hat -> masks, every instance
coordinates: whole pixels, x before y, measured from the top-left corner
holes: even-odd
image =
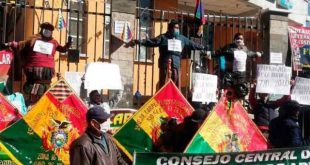
[[[47,29],[53,31],[54,30],[54,26],[50,23],[49,22],[45,22],[41,24],[40,27],[42,29]]]
[[[95,106],[91,108],[87,111],[86,116],[86,117],[88,121],[92,119],[107,120],[111,117],[112,117],[112,115],[106,112],[104,108],[100,106]]]
[[[198,122],[196,123],[202,122],[205,118],[207,114],[204,110],[200,109],[198,109],[194,111],[191,116],[191,120],[194,122]]]

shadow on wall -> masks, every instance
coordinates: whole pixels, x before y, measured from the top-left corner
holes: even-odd
[[[124,43],[123,40],[120,39],[114,35],[111,35],[111,42],[110,53],[112,54],[122,46],[123,46]]]

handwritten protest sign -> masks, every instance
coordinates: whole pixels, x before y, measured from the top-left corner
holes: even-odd
[[[217,101],[216,97],[217,83],[217,76],[213,75],[198,73],[193,73],[192,75],[193,87],[194,93],[193,91],[192,101],[197,102],[215,102]]]
[[[297,101],[301,104],[310,105],[310,79],[298,77],[295,78],[296,83],[293,90],[292,95],[291,94],[292,99]]]
[[[291,68],[289,67],[284,66],[266,65],[257,65],[257,81],[256,92],[259,93],[265,93],[276,94],[289,95],[290,93],[290,86],[291,72]]]

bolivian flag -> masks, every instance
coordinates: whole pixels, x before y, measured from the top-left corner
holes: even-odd
[[[1,131],[21,118],[22,118],[22,116],[14,106],[10,104],[10,103],[0,92],[0,131]]]
[[[141,152],[148,152],[152,151],[152,147],[153,143],[156,143],[158,139],[162,132],[161,129],[161,125],[164,119],[168,119],[174,117],[176,118],[178,122],[182,122],[185,117],[190,115],[193,111],[193,109],[174,84],[171,80],[149,100],[135,113],[132,117],[114,136],[116,143],[131,160],[133,155],[134,151]]]
[[[16,164],[61,164],[69,164],[69,146],[73,140],[75,140],[79,135],[83,133],[86,127],[86,113],[87,109],[80,99],[75,94],[64,80],[60,80],[46,92],[27,114],[20,120],[7,129],[0,133],[1,149],[7,153]]]
[[[250,151],[267,150],[267,142],[266,140],[252,120],[249,117],[247,113],[244,109],[240,102],[233,102],[231,108],[229,108],[227,100],[226,101],[224,97],[216,106],[212,112],[205,121],[192,140],[185,151],[187,153],[210,153],[233,152]]]

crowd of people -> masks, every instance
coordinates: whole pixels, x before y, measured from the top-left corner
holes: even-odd
[[[249,104],[252,108],[248,112],[254,114],[254,121],[258,127],[268,140],[270,144],[270,148],[279,148],[309,146],[309,135],[305,136],[305,132],[309,134],[309,125],[307,130],[302,130],[301,124],[309,123],[309,112],[307,121],[300,121],[299,117],[301,113],[305,116],[306,109],[309,111],[309,107],[303,107],[287,95],[276,101],[270,101],[267,93],[255,94],[255,82],[250,90],[248,88],[249,84],[246,78],[246,59],[260,57],[262,53],[249,51],[245,45],[243,35],[238,32],[234,37],[234,43],[227,45],[211,56],[219,59],[219,91],[225,91],[224,94],[229,100],[239,100],[244,101],[246,96],[249,94]],[[86,116],[88,125],[85,133],[73,142],[70,148],[70,164],[128,164],[123,159],[118,149],[112,140],[109,131],[102,129],[102,124],[108,121],[111,116],[109,110],[109,103],[103,103],[99,91],[91,91],[90,96],[89,109]],[[18,49],[24,49],[28,52],[25,56],[26,62],[24,65],[27,81],[24,86],[25,93],[36,97],[31,97],[33,101],[37,100],[47,89],[55,72],[54,69],[54,57],[55,51],[66,52],[72,43],[70,41],[64,46],[60,46],[56,40],[52,38],[53,25],[46,23],[42,23],[40,32],[29,40],[21,42],[13,42],[9,43],[10,47]],[[129,43],[130,47],[139,44],[149,47],[159,47],[160,56],[159,59],[159,83],[162,87],[168,79],[172,79],[179,88],[180,86],[180,67],[183,49],[187,47],[192,50],[207,50],[208,48],[202,45],[197,44],[180,34],[180,28],[179,24],[176,20],[172,20],[168,25],[168,29],[166,33],[162,34],[155,38],[142,40],[134,40]],[[154,151],[161,152],[183,152],[190,141],[210,112],[217,103],[211,103],[204,105],[191,102],[195,110],[192,115],[184,119],[184,123],[178,124],[174,118],[168,119],[163,119],[162,132],[159,139],[154,145]],[[43,44],[52,45],[52,49],[48,52],[44,50],[33,51],[33,47],[43,45],[37,41],[41,41],[48,42]]]

